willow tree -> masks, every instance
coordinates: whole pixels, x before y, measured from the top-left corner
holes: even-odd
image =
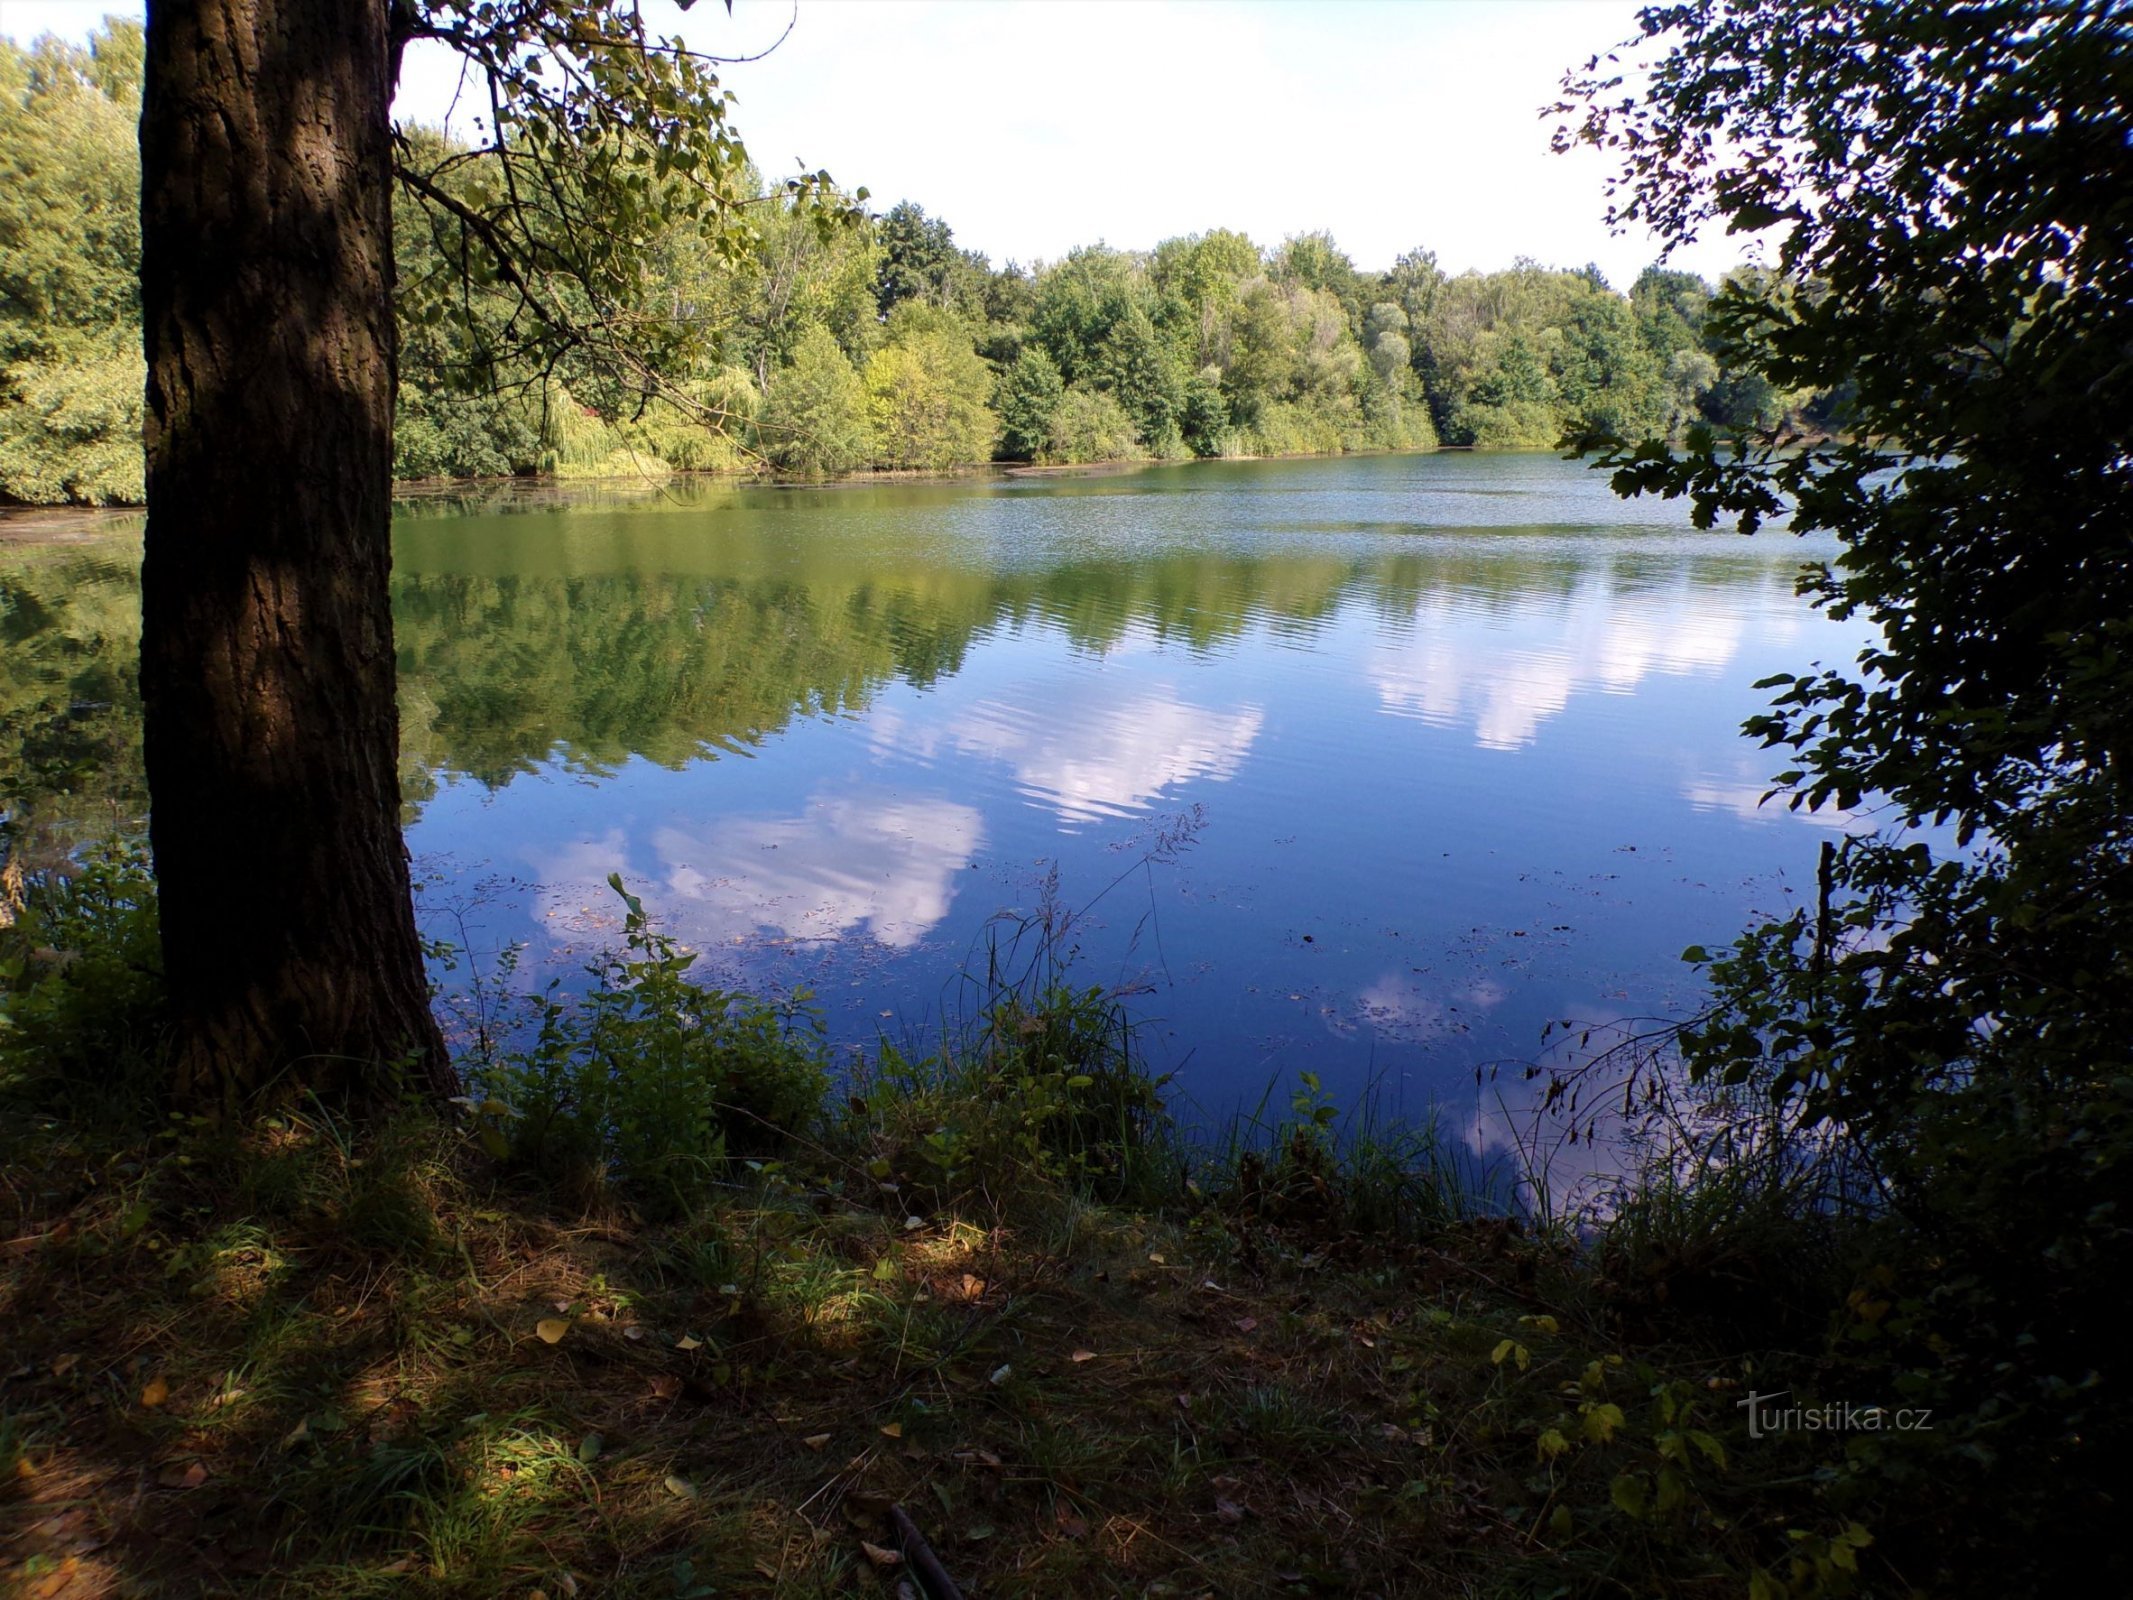
[[[716,256],[736,260],[749,246],[745,160],[710,58],[649,34],[632,0],[158,0],[149,13],[141,136],[148,525],[144,566],[141,681],[154,853],[180,1098],[228,1104],[299,1087],[365,1101],[453,1086],[443,1043],[430,1011],[400,826],[389,532],[396,338],[392,199],[396,182],[445,218],[462,284],[507,285],[516,306],[495,337],[516,356],[589,349],[649,393],[682,332],[639,313],[652,240],[686,227]],[[401,138],[390,118],[401,53],[415,40],[441,41],[463,55],[483,117],[475,146]],[[789,185],[803,202],[830,192],[819,173]],[[402,314],[450,315],[442,288]]]

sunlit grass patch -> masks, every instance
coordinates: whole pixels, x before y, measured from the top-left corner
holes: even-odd
[[[1341,1120],[1314,1083],[1214,1148],[1183,1142],[1136,1058],[1117,997],[1040,978],[990,990],[976,1028],[931,1053],[889,1057],[825,1103],[804,1046],[771,1011],[721,1010],[646,929],[630,994],[500,1080],[519,1100],[369,1125],[307,1102],[240,1127],[164,1118],[96,1126],[59,1107],[6,1131],[17,1157],[0,1192],[1,1298],[13,1340],[0,1388],[0,1515],[11,1532],[6,1580],[42,1582],[71,1558],[93,1508],[104,1591],[286,1595],[830,1595],[876,1587],[890,1504],[910,1513],[969,1592],[996,1595],[1424,1593],[1700,1594],[1743,1573],[1749,1541],[1802,1503],[1761,1511],[1731,1486],[1725,1397],[1743,1365],[1644,1329],[1630,1346],[1568,1236],[1506,1214],[1428,1131]],[[579,1078],[616,1067],[626,1045],[671,1058],[570,1128],[533,1126]],[[726,1055],[675,1141],[645,1115],[710,1038]],[[776,1135],[721,1096],[732,1085],[804,1090]]]
[[[1207,1235],[1179,1215],[1113,1210],[1067,1179],[1018,1226],[990,1212],[912,1217],[836,1167],[766,1171],[693,1213],[646,1225],[617,1210],[574,1217],[501,1186],[476,1147],[410,1150],[437,1239],[419,1253],[319,1247],[316,1232],[342,1201],[344,1151],[309,1145],[308,1212],[182,1220],[240,1181],[206,1162],[164,1171],[148,1235],[88,1256],[64,1246],[9,1263],[6,1292],[18,1297],[60,1267],[98,1296],[31,1337],[32,1394],[8,1394],[12,1449],[74,1497],[110,1504],[145,1461],[158,1486],[120,1536],[124,1566],[178,1591],[213,1562],[231,1506],[243,1511],[244,1587],[263,1593],[487,1595],[567,1588],[621,1595],[842,1593],[872,1569],[859,1543],[886,1539],[880,1507],[903,1502],[970,1588],[998,1594],[1293,1592],[1282,1571],[1321,1586],[1395,1586],[1511,1533],[1475,1508],[1533,1465],[1533,1437],[1558,1414],[1556,1345],[1477,1292],[1459,1312],[1422,1316],[1411,1268],[1340,1269],[1287,1234],[1239,1251],[1240,1218]],[[1490,1358],[1505,1337],[1526,1341],[1533,1370]],[[168,1384],[154,1409],[139,1404],[149,1375]],[[115,1220],[101,1201],[88,1209],[101,1238]],[[96,1317],[116,1300],[130,1315],[107,1329]],[[96,1429],[54,1425],[90,1406]]]

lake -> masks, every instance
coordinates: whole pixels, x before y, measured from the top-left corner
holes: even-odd
[[[1756,805],[1780,759],[1739,738],[1764,674],[1853,656],[1863,636],[1817,616],[1792,591],[1798,563],[1831,547],[1692,530],[1682,507],[1614,499],[1602,474],[1552,456],[1444,454],[1171,466],[1117,474],[810,488],[705,485],[407,502],[395,535],[408,820],[427,926],[479,956],[520,943],[519,987],[574,973],[619,931],[616,871],[722,984],[815,997],[840,1048],[935,1030],[968,1002],[964,974],[1046,905],[1071,912],[1074,980],[1129,991],[1152,1065],[1176,1070],[1185,1100],[1214,1119],[1314,1070],[1336,1098],[1414,1114],[1434,1104],[1484,1145],[1523,1089],[1508,1065],[1544,1059],[1550,1021],[1602,1027],[1693,1010],[1698,989],[1679,952],[1812,894],[1815,850],[1834,822]],[[19,814],[50,850],[139,804],[127,671],[137,547],[125,533],[62,548],[0,548],[1,679]]]

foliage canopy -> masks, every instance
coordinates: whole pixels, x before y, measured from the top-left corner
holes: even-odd
[[[1794,805],[1866,808],[1886,825],[1848,840],[1828,866],[1823,910],[1755,928],[1712,966],[1718,1007],[1687,1039],[1693,1070],[1748,1083],[1865,1143],[1904,1265],[1888,1360],[1949,1405],[1953,1450],[2005,1470],[1952,1492],[2016,1515],[2064,1560],[2092,1546],[2103,1503],[2067,1489],[2126,1442],[2128,1369],[2098,1347],[2133,1256],[2125,1199],[2133,1147],[2133,842],[2126,825],[2133,732],[2133,444],[2133,96],[2133,39],[2122,8],[2103,4],[1796,5],[1734,0],[1646,10],[1636,90],[1612,57],[1570,77],[1559,146],[1590,142],[1620,157],[1611,216],[1686,242],[1708,227],[1776,235],[1776,271],[1734,277],[1708,305],[1716,341],[1778,389],[1805,385],[1847,397],[1855,437],[1844,443],[1690,429],[1681,454],[1653,444],[1613,456],[1619,489],[1691,497],[1699,522],[1833,531],[1843,553],[1802,585],[1831,614],[1869,619],[1879,636],[1852,667],[1781,677],[1775,707],[1748,727],[1796,763],[1775,782]],[[1683,286],[1661,278],[1642,299],[1654,327],[1684,308]],[[1910,827],[1942,823],[1952,844]]]

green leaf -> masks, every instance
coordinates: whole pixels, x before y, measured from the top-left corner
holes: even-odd
[[[1612,1403],[1604,1403],[1593,1407],[1585,1413],[1582,1431],[1588,1440],[1600,1443],[1608,1442],[1622,1425],[1626,1417],[1621,1407]]]
[[[1665,1467],[1658,1472],[1656,1508],[1660,1513],[1668,1513],[1678,1509],[1687,1502],[1687,1482],[1681,1473],[1672,1467]]]

